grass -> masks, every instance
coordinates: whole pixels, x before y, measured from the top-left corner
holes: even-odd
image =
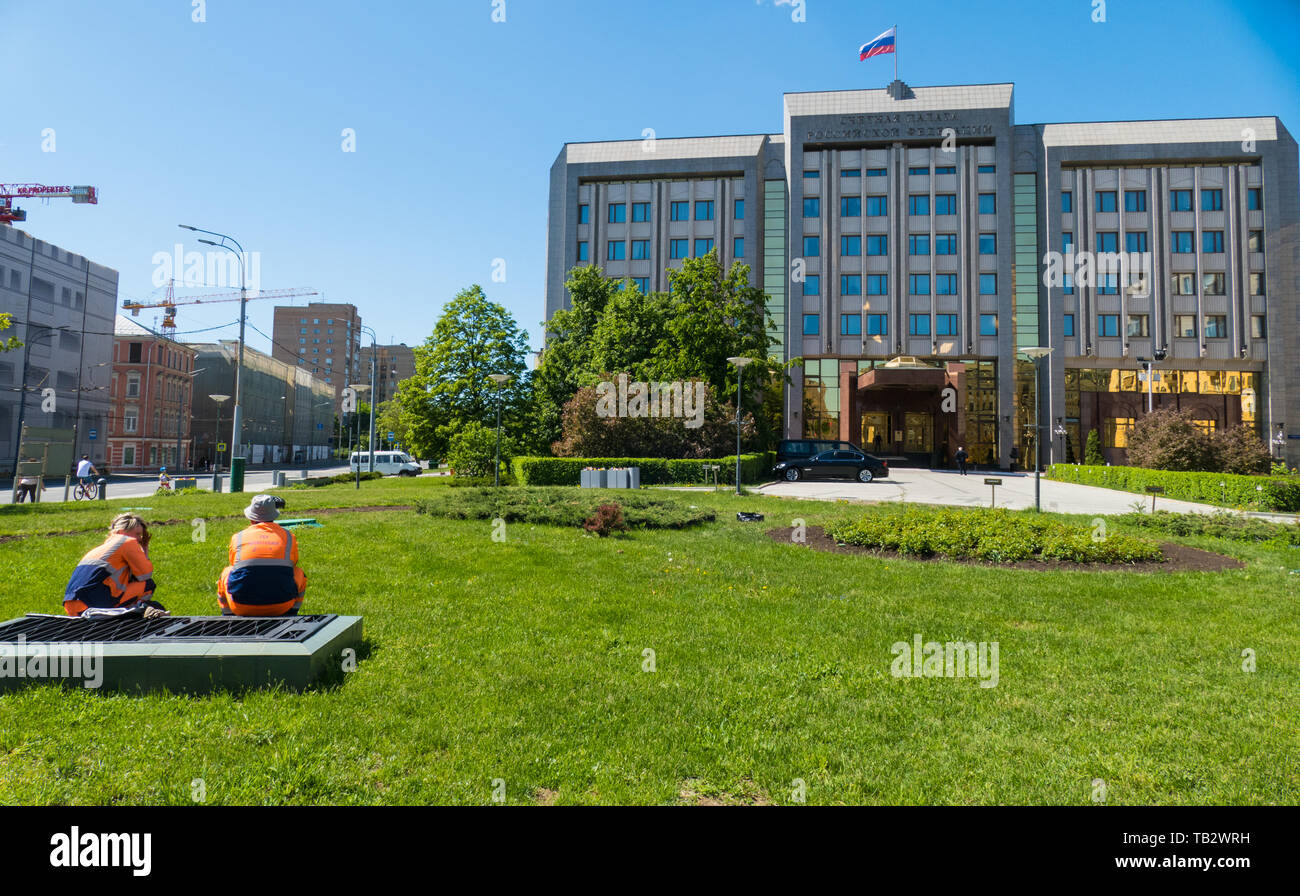
[[[369,652],[340,686],[298,694],[270,692],[204,697],[100,695],[41,686],[0,698],[0,803],[190,803],[192,781],[203,779],[208,803],[489,803],[498,778],[510,803],[671,803],[703,800],[788,803],[799,779],[810,803],[1091,803],[1093,778],[1105,779],[1111,803],[1294,803],[1300,800],[1300,674],[1295,609],[1297,549],[1195,536],[1178,541],[1243,558],[1246,569],[1212,574],[1008,570],[822,553],[767,538],[771,526],[826,525],[847,507],[763,497],[655,492],[659,496],[716,512],[718,522],[597,539],[576,528],[510,523],[498,543],[491,520],[455,520],[396,510],[323,516],[324,528],[299,531],[309,611],[364,614]],[[214,613],[215,581],[247,495],[133,501],[176,519],[207,518],[207,542],[194,543],[190,524],[158,527],[152,545],[162,601],[179,614]],[[94,533],[0,542],[0,618],[56,610],[72,564],[101,537]],[[928,640],[999,641],[1000,682],[987,690],[968,679],[893,679],[891,645],[916,633]],[[291,492],[289,515],[327,507],[413,503],[446,488],[440,483],[386,481]],[[110,510],[45,506],[0,514],[0,535],[102,527]],[[765,523],[736,523],[736,510],[764,511]],[[1246,647],[1257,654],[1257,672],[1241,671]]]

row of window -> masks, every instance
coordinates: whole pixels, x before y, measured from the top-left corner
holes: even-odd
[[[870,313],[866,314],[851,313],[840,315],[840,336],[862,336],[862,322],[866,318],[867,336],[888,336],[888,315],[881,313]],[[958,336],[958,314],[945,313],[933,315],[935,336]],[[931,315],[927,313],[909,313],[909,336],[931,336]],[[980,336],[997,336],[997,314],[981,314],[979,321]],[[804,314],[803,319],[803,336],[820,336],[820,314]]]
[[[956,166],[936,166],[932,172],[936,175],[956,175]],[[928,176],[931,172],[928,167],[915,166],[909,167],[908,172],[910,176]],[[862,175],[862,169],[841,169],[841,177],[850,178],[856,178]],[[887,168],[873,168],[866,171],[867,176],[887,176]],[[978,173],[995,173],[996,169],[993,164],[978,165]],[[802,175],[807,179],[820,179],[820,170],[805,170]]]
[[[933,278],[935,295],[957,295],[957,274],[936,274]],[[931,276],[927,274],[910,274],[909,279],[909,295],[931,295]],[[845,274],[840,277],[840,295],[862,295],[862,275]],[[868,295],[887,295],[888,274],[867,275]],[[997,273],[981,273],[979,277],[979,295],[997,295]],[[802,296],[820,296],[820,275],[810,274],[805,276],[802,288]]]
[[[1200,296],[1226,296],[1226,274],[1222,272],[1203,272],[1200,276]],[[1196,274],[1187,272],[1171,274],[1171,295],[1180,296],[1197,296]],[[1119,277],[1115,274],[1096,274],[1094,278],[1097,293],[1101,295],[1118,295]],[[1261,272],[1249,274],[1249,296],[1262,296],[1266,294],[1265,274]],[[1063,293],[1067,295],[1075,294],[1072,274],[1064,274],[1062,280]]]
[[[1197,319],[1195,314],[1180,314],[1174,316],[1174,336],[1180,338],[1197,338]],[[1226,315],[1204,315],[1204,337],[1219,339],[1228,337]],[[1129,338],[1149,337],[1149,314],[1128,314],[1125,336]],[[1103,337],[1119,337],[1120,316],[1116,314],[1099,314],[1097,318],[1097,335]],[[1250,320],[1251,338],[1266,338],[1265,315],[1252,315]],[[1064,336],[1071,337],[1075,335],[1075,316],[1067,313],[1064,317]]]
[[[908,236],[908,255],[927,256],[931,254],[931,237],[927,234],[913,234]],[[957,234],[937,234],[934,238],[934,255],[955,255],[957,247]],[[840,256],[862,256],[863,237],[856,235],[843,235],[840,239]],[[882,256],[888,254],[888,236],[884,234],[866,236],[866,256]],[[821,254],[820,236],[804,236],[803,241],[803,258],[819,258]],[[979,238],[979,253],[983,255],[994,255],[997,251],[996,233],[980,233]]]
[[[623,261],[629,258],[627,252],[630,244],[630,260],[646,260],[650,258],[650,240],[634,240],[628,241],[612,240],[607,243],[606,261]],[[669,239],[669,258],[675,260],[692,257],[690,239]],[[694,257],[701,257],[714,249],[715,241],[709,238],[694,239]],[[577,245],[577,262],[586,262],[590,260],[589,245],[588,241],[579,241]],[[733,258],[744,258],[744,237],[735,237],[733,241]]]
[[[715,202],[711,200],[696,200],[694,204],[694,221],[713,221],[715,214]],[[691,201],[671,201],[670,206],[670,221],[691,221]],[[608,204],[608,223],[625,223],[627,219],[628,203],[621,202]],[[651,218],[651,202],[632,202],[631,207],[632,222],[649,222]],[[733,217],[737,220],[744,220],[745,199],[735,199],[733,205]],[[580,204],[578,208],[578,224],[588,224],[590,220],[590,205]]]
[[[934,197],[934,215],[944,216],[957,214],[956,194],[939,194]],[[862,196],[842,196],[840,200],[840,217],[862,217]],[[866,216],[877,217],[888,215],[888,197],[883,195],[866,196]],[[910,194],[909,199],[909,214],[915,216],[930,216],[930,196],[926,194]],[[980,193],[978,197],[978,213],[983,214],[996,214],[996,193]],[[805,197],[803,201],[803,218],[820,218],[820,197]]]
[[[1195,254],[1195,233],[1191,231],[1172,231],[1170,241],[1172,254]],[[1223,253],[1225,245],[1225,232],[1221,230],[1201,231],[1201,252],[1207,254]],[[1125,252],[1148,252],[1148,235],[1146,231],[1125,232]],[[1113,253],[1118,251],[1118,232],[1105,231],[1096,233],[1096,251],[1100,253]],[[1263,252],[1263,231],[1251,229],[1248,236],[1248,252]],[[1074,250],[1073,233],[1067,232],[1062,234],[1063,251],[1068,254]]]
[[[1124,190],[1124,211],[1129,212],[1147,212],[1147,190]],[[1193,191],[1189,189],[1170,190],[1170,211],[1193,211]],[[1223,190],[1218,188],[1201,189],[1201,211],[1221,211],[1223,207]],[[1116,212],[1118,193],[1113,191],[1095,191],[1095,212]],[[1262,188],[1247,188],[1248,210],[1262,210]],[[1072,191],[1062,191],[1062,213],[1073,212]]]

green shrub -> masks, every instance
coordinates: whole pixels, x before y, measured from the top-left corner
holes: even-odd
[[[709,459],[619,458],[567,458],[521,457],[513,459],[513,470],[517,480],[525,486],[575,486],[579,484],[581,471],[586,468],[639,467],[641,485],[704,484],[713,482],[713,474],[703,468],[707,465],[721,465],[717,475],[720,483],[734,482],[735,455],[729,458]],[[763,482],[769,477],[776,458],[772,452],[741,455],[741,482]]]
[[[446,482],[449,487],[458,488],[472,488],[495,487],[496,483],[490,474],[478,477],[456,476],[447,478]],[[501,487],[517,485],[517,481],[513,475],[503,472],[500,478]]]
[[[1047,477],[1055,480],[1110,488],[1144,494],[1147,486],[1158,486],[1165,489],[1162,497],[1225,506],[1284,512],[1300,512],[1300,481],[1290,478],[1270,478],[1259,476],[1245,476],[1222,473],[1169,471],[1119,466],[1082,466],[1057,464],[1049,467]]]
[[[1085,451],[1085,464],[1092,466],[1102,466],[1106,463],[1102,452],[1100,438],[1098,431],[1094,429],[1089,431],[1086,442]]]
[[[614,531],[626,531],[628,527],[619,505],[615,503],[606,503],[598,506],[595,513],[583,523],[584,530],[591,532],[601,537],[607,537]]]
[[[457,477],[464,476],[472,478],[492,477],[497,448],[497,431],[474,421],[463,425],[451,438],[446,461]],[[509,470],[509,459],[513,452],[513,441],[503,436],[500,447],[503,466]]]
[[[503,519],[509,522],[581,527],[596,513],[600,505],[610,503],[611,492],[605,490],[553,487],[521,487],[508,489],[486,488],[465,488],[440,490],[415,502],[416,512],[453,519]],[[716,519],[714,512],[706,508],[694,508],[671,498],[626,489],[617,493],[624,520],[629,529],[679,529]]]
[[[344,483],[354,483],[357,478],[357,473],[344,473],[328,477],[314,477],[304,480],[290,481],[288,488],[311,488]],[[383,473],[376,472],[360,472],[360,481],[369,481],[383,478]]]
[[[1210,536],[1234,541],[1300,545],[1300,521],[1289,524],[1277,523],[1224,512],[1209,514],[1185,514],[1159,510],[1154,513],[1133,513],[1114,518],[1119,522],[1176,536]]]
[[[826,527],[829,535],[842,543],[895,551],[905,555],[1009,563],[1033,559],[1082,563],[1135,563],[1162,559],[1159,546],[1142,538],[1113,532],[1097,540],[1091,528],[1070,524],[1022,511],[911,507],[881,508],[867,515],[841,520]]]

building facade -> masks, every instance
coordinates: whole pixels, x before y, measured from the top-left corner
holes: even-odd
[[[126,471],[156,470],[163,466],[176,470],[191,468],[194,460],[191,441],[191,418],[196,352],[193,347],[162,336],[119,315],[115,323],[110,394],[113,407],[108,429],[108,463],[111,469]]]
[[[394,397],[399,384],[414,375],[415,367],[413,350],[404,344],[397,345],[386,345],[368,346],[362,350],[360,371],[363,381],[369,382],[372,355],[374,359],[375,382],[373,404],[375,408]]]
[[[340,404],[343,389],[350,383],[369,382],[369,369],[361,370],[361,320],[355,305],[338,303],[310,303],[305,306],[278,306],[274,309],[272,357],[281,362],[297,366],[323,381],[333,389],[336,407]]]
[[[12,327],[0,332],[0,342],[12,336],[24,344],[20,348],[0,354],[0,473],[12,471],[22,424],[75,430],[73,455],[87,454],[101,464],[105,458],[110,407],[109,380],[119,273],[7,225],[0,225],[0,312],[12,315]]]
[[[551,169],[546,316],[567,305],[564,282],[570,268],[592,263],[649,291],[666,289],[665,269],[708,251],[750,266],[751,283],[763,287],[779,336],[775,355],[793,361],[782,418],[786,437],[835,437],[918,463],[946,463],[961,445],[981,464],[1033,458],[1039,431],[1043,463],[1081,458],[1088,432],[1098,431],[1108,461],[1124,462],[1127,430],[1150,406],[1188,409],[1207,431],[1246,422],[1293,465],[1300,463],[1300,321],[1297,296],[1300,220],[1296,143],[1276,117],[1016,125],[1010,84],[910,88],[897,80],[885,89],[786,94],[783,133],[736,137],[567,144]],[[1027,348],[1050,349],[1039,370],[1039,397]]]

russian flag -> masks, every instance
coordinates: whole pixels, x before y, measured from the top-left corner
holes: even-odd
[[[860,61],[879,55],[895,52],[895,36],[896,28],[891,28],[860,48]]]

